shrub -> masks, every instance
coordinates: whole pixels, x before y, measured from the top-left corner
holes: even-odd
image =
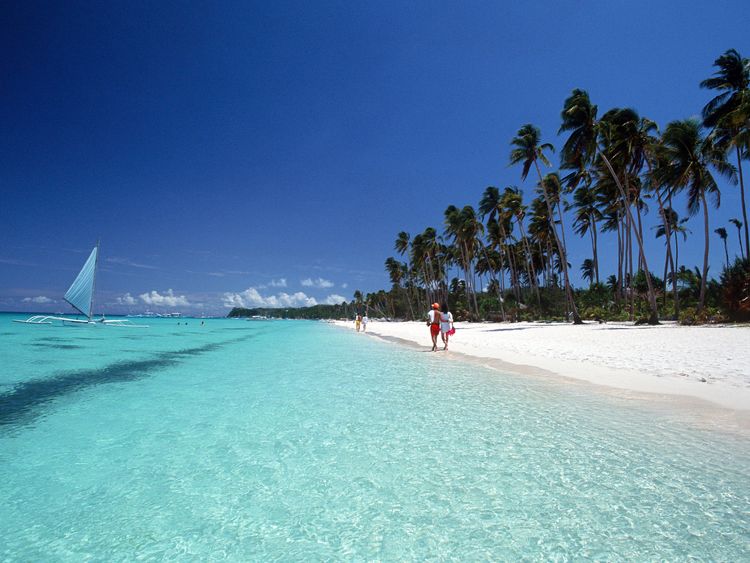
[[[750,320],[750,259],[737,259],[733,265],[723,271],[721,276],[722,298],[722,305],[731,320],[738,321],[746,321]]]
[[[728,321],[717,309],[709,307],[705,307],[699,314],[696,308],[692,307],[687,307],[680,312],[679,323],[687,326],[714,323],[720,323]]]

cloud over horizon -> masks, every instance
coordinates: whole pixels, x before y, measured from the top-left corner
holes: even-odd
[[[121,296],[116,298],[117,304],[123,305],[127,305],[131,306],[137,304],[137,300],[129,293],[125,293],[125,294]]]
[[[345,297],[337,294],[330,294],[324,301],[325,304],[332,305],[339,305],[344,302],[349,301]]]
[[[187,306],[191,305],[184,295],[174,295],[173,290],[169,288],[163,295],[154,290],[149,293],[140,294],[139,297],[144,303],[154,306],[164,306],[168,307]]]
[[[52,303],[54,300],[45,296],[38,296],[31,298],[32,297],[27,297],[22,300],[23,302],[27,303],[32,302],[38,304],[43,304]]]
[[[230,308],[234,307],[251,308],[265,307],[269,308],[296,307],[304,307],[317,305],[317,301],[315,298],[308,296],[303,292],[298,292],[291,294],[285,292],[281,292],[275,295],[262,296],[255,287],[251,287],[241,292],[237,293],[228,292],[224,293],[222,300],[225,307]]]

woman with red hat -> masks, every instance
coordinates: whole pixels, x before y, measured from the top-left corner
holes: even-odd
[[[440,323],[441,319],[440,312],[440,307],[438,303],[433,303],[431,309],[428,313],[428,319],[427,324],[430,328],[430,332],[433,344],[432,351],[437,351],[437,338],[440,331]]]

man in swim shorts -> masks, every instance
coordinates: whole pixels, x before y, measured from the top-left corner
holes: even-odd
[[[430,332],[433,345],[432,351],[437,351],[437,338],[440,331],[440,323],[441,319],[440,312],[440,308],[438,303],[433,303],[431,309],[428,313],[428,319],[427,323],[430,328]]]

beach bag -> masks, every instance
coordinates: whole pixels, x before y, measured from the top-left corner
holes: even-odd
[[[446,333],[450,336],[454,335],[456,331],[457,330],[453,327]]]

